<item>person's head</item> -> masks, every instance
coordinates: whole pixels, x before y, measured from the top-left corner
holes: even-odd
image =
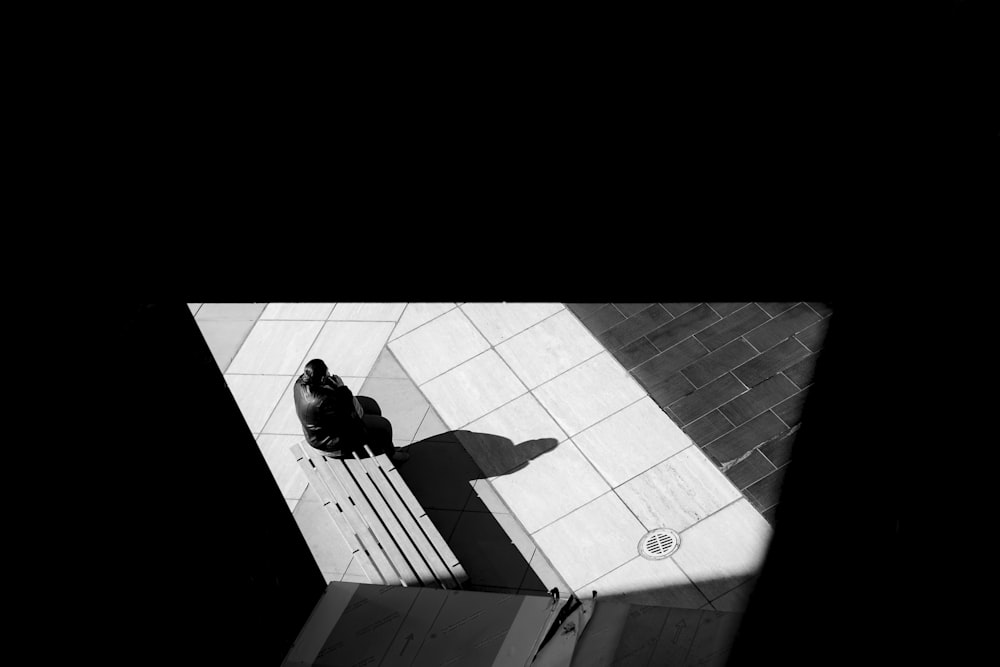
[[[324,361],[317,358],[309,361],[306,365],[304,370],[304,374],[308,383],[318,383],[324,379],[328,373],[328,369]]]

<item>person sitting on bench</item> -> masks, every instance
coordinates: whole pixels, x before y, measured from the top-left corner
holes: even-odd
[[[392,441],[392,427],[390,422],[382,416],[378,403],[370,397],[360,396],[355,397],[339,376],[330,374],[325,362],[320,359],[313,359],[306,364],[304,372],[295,382],[293,391],[295,408],[307,442],[314,448],[333,458],[352,458],[355,452],[361,458],[368,457],[363,445],[367,444],[375,455],[386,454],[394,463],[401,463],[409,458],[409,453],[398,451]]]

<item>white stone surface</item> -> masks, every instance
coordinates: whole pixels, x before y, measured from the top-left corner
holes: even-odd
[[[765,519],[745,499],[741,499],[680,533],[681,545],[672,557],[677,564],[711,601],[735,588],[738,584],[758,574],[765,558],[772,534],[772,529]]]
[[[608,352],[604,352],[531,391],[570,437],[635,402],[647,394]]]
[[[416,329],[390,342],[389,347],[393,354],[414,382],[420,385],[476,356],[491,347],[459,309],[454,309]]]
[[[306,362],[314,358],[323,359],[331,373],[344,377],[366,377],[371,370],[388,337],[393,326],[392,322],[370,322],[328,321],[323,326],[313,345],[302,359],[296,371],[296,376],[302,373]]]
[[[650,397],[643,398],[573,437],[580,449],[613,486],[617,486],[647,470],[691,445],[691,439],[671,421]]]
[[[639,541],[647,531],[614,493],[608,493],[581,508],[536,532],[531,535],[538,546],[571,588],[575,590],[623,565],[638,554],[637,547]]]
[[[678,531],[686,529],[742,496],[725,475],[718,470],[697,446],[693,445],[617,488],[617,493],[648,529],[666,527]]]
[[[610,491],[610,487],[569,439],[555,448],[529,461],[525,467],[493,479],[492,484],[499,495],[528,531],[533,533],[544,526]]]
[[[528,388],[533,388],[547,381],[604,351],[603,347],[572,313],[564,309],[495,346],[496,350]]]
[[[322,322],[300,321],[268,321],[260,320],[255,325],[227,369],[228,373],[243,374],[265,374],[288,375],[301,373],[300,367],[308,360],[304,357],[316,340],[323,326]]]
[[[421,386],[422,391],[441,418],[450,429],[459,429],[528,391],[493,350],[489,350]]]
[[[259,433],[270,416],[285,389],[292,380],[292,376],[258,375],[240,375],[226,374],[225,380],[251,432],[255,434]]]
[[[560,303],[462,303],[461,308],[492,345],[496,345],[561,310],[565,307]]]
[[[395,328],[390,336],[391,341],[413,330],[431,320],[457,307],[455,303],[408,303],[399,319]]]
[[[336,304],[328,318],[332,321],[364,321],[397,322],[407,304],[404,303],[353,303],[343,302]]]

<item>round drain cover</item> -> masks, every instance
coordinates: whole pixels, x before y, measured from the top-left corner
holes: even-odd
[[[666,558],[670,556],[676,551],[680,544],[680,537],[675,531],[664,528],[658,528],[647,533],[640,541],[638,546],[639,554],[648,559],[657,560]]]

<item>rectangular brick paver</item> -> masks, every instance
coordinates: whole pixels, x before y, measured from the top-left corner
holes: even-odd
[[[804,389],[812,384],[817,359],[818,355],[814,353],[806,356],[797,362],[782,371],[784,375],[794,382],[800,389]]]
[[[798,302],[757,302],[757,305],[767,312],[771,317],[775,317],[796,304]]]
[[[567,303],[566,306],[570,310],[578,317],[582,320],[609,304],[597,303]]]
[[[627,369],[633,368],[655,356],[660,352],[649,341],[644,338],[640,338],[617,349],[611,350],[611,354]]]
[[[686,338],[702,330],[721,319],[707,304],[702,304],[680,315],[670,322],[647,334],[647,338],[660,350],[666,350]]]
[[[737,339],[720,348],[681,371],[695,386],[703,386],[715,379],[741,365],[758,355],[758,351],[741,339]]]
[[[782,485],[787,468],[787,465],[768,475],[759,481],[748,487],[745,492],[762,510],[766,510],[773,506],[778,502]]]
[[[747,305],[747,302],[710,302],[709,304],[720,316],[724,318]]]
[[[695,336],[710,350],[715,350],[744,334],[768,322],[770,318],[762,309],[755,304],[750,304],[728,315]]]
[[[614,306],[626,317],[630,317],[653,305],[652,303],[615,303]]]
[[[704,447],[704,451],[719,465],[735,460],[742,456],[759,445],[787,431],[786,427],[772,412],[768,411],[743,424]]]
[[[733,483],[739,489],[743,489],[752,484],[758,481],[775,470],[775,466],[757,450],[753,450],[750,456],[746,459],[728,469],[725,474]]]
[[[820,302],[808,302],[806,303],[822,317],[825,318],[832,314],[832,310],[828,304]]]
[[[620,322],[599,335],[597,339],[609,349],[616,349],[639,338],[656,329],[673,318],[669,313],[656,303],[648,308]]]
[[[749,387],[753,386],[789,367],[809,355],[809,350],[793,338],[789,338],[766,352],[752,359],[733,371],[733,374]]]
[[[797,432],[796,431],[784,436],[768,442],[760,447],[759,450],[775,467],[781,467],[791,459],[791,454]]]
[[[581,321],[593,334],[598,335],[606,331],[612,327],[624,321],[625,317],[611,304],[606,304],[586,316],[581,318]]]
[[[805,401],[807,395],[807,391],[800,391],[795,393],[772,408],[772,411],[790,427],[796,425],[800,420]]]
[[[782,375],[778,374],[759,384],[749,391],[733,399],[719,408],[722,413],[736,426],[769,409],[798,392],[798,388],[789,380]]]
[[[695,391],[695,386],[680,373],[675,373],[665,380],[656,384],[648,389],[649,396],[662,407],[667,407],[672,403]]]
[[[700,446],[707,444],[722,435],[734,429],[732,424],[717,410],[715,410],[684,427],[684,432],[692,439],[694,443]]]
[[[829,322],[828,318],[820,321],[795,334],[795,338],[802,343],[812,351],[815,352],[821,349]]]
[[[686,312],[699,305],[699,303],[661,303],[660,305],[670,312],[675,317],[676,317]]]
[[[759,350],[764,351],[769,349],[790,336],[799,332],[820,320],[819,316],[804,303],[800,303],[761,326],[746,334],[744,338]]]
[[[715,409],[747,391],[747,387],[732,375],[728,373],[670,406],[671,411],[680,419],[682,424],[687,424]]]
[[[690,338],[661,353],[632,370],[635,377],[647,387],[655,385],[673,373],[687,366],[708,354],[708,350],[694,338]]]

